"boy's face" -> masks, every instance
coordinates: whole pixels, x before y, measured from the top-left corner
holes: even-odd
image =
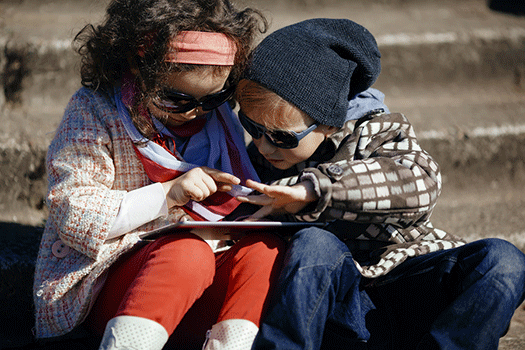
[[[336,128],[320,125],[300,140],[297,147],[289,149],[285,149],[277,147],[271,143],[265,136],[253,140],[260,153],[275,167],[282,170],[287,169],[310,158],[315,151],[328,135],[334,132]],[[269,113],[260,109],[246,107],[241,104],[241,109],[246,116],[252,121],[263,126],[269,130],[285,130],[294,131],[298,133],[303,131],[316,122],[311,118],[298,111],[296,108],[279,108]]]

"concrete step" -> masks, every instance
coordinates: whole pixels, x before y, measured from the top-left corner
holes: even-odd
[[[283,2],[259,4],[272,22],[271,31],[288,24],[304,19],[315,17],[343,17],[353,19],[368,28],[376,37],[383,56],[382,62],[383,70],[377,86],[386,90],[396,89],[400,91],[417,86],[420,90],[435,85],[460,86],[467,82],[483,83],[489,80],[501,81],[521,86],[525,68],[525,18],[510,16],[489,10],[483,0],[466,0],[459,2],[432,3],[424,1],[415,3],[390,5],[376,2],[372,3],[327,1],[324,7],[313,5],[299,9]],[[89,22],[98,22],[103,16],[104,1],[64,3],[60,1],[37,3],[30,1],[18,5],[0,4],[0,12],[5,13],[0,32],[1,53],[0,64],[5,72],[4,87],[5,92],[4,101],[20,102],[24,110],[31,115],[41,113],[60,115],[63,107],[72,93],[79,87],[78,70],[78,57],[71,51],[71,40],[75,33]]]

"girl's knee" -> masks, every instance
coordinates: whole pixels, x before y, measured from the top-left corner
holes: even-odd
[[[245,237],[236,243],[232,249],[229,261],[232,263],[231,267],[236,266],[235,269],[245,271],[251,271],[250,273],[257,275],[266,275],[281,267],[285,251],[285,244],[281,237],[272,234],[264,233],[256,233]]]
[[[154,259],[163,264],[169,265],[173,271],[182,274],[187,274],[191,276],[202,277],[206,279],[213,278],[215,270],[215,256],[210,246],[202,239],[192,234],[182,235],[177,237],[171,236],[162,237],[154,242],[155,247],[149,256]]]
[[[285,245],[284,240],[279,236],[270,233],[266,233],[252,233],[244,237],[235,244],[237,245],[247,247],[252,247],[252,249],[269,250],[279,250],[284,249]]]

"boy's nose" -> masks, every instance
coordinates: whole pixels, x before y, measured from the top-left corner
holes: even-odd
[[[258,149],[260,153],[264,156],[273,154],[278,148],[270,143],[264,135],[259,138],[260,139],[254,140],[254,143]]]

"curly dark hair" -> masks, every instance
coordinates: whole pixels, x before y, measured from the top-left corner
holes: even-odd
[[[138,99],[143,101],[148,91],[152,91],[165,75],[174,71],[188,71],[203,68],[196,65],[166,63],[164,59],[167,52],[170,39],[176,36],[179,32],[188,30],[216,32],[225,34],[237,45],[235,63],[228,79],[230,84],[236,84],[246,64],[257,34],[266,32],[268,23],[262,13],[252,8],[238,10],[227,0],[112,0],[108,6],[106,16],[102,24],[95,26],[91,24],[84,27],[75,37],[76,50],[81,56],[81,81],[83,86],[96,90],[101,89],[109,92],[119,81],[124,74],[133,68],[140,72],[141,86],[144,86],[143,96]],[[142,55],[138,54],[139,49],[145,50]],[[214,66],[214,69],[224,69],[224,67]]]
[[[93,89],[113,86],[130,67],[130,63],[136,65],[147,88],[169,70],[187,71],[198,67],[182,64],[165,64],[164,60],[169,40],[182,31],[188,30],[224,33],[234,41],[237,47],[235,62],[231,77],[237,80],[246,62],[257,32],[265,33],[268,25],[264,16],[257,10],[250,8],[238,10],[227,0],[113,0],[108,6],[105,20],[101,25],[95,26],[91,24],[87,25],[76,35],[74,42],[77,46],[77,52],[82,56],[81,67],[82,85]],[[139,48],[148,48],[142,58],[137,53]]]

